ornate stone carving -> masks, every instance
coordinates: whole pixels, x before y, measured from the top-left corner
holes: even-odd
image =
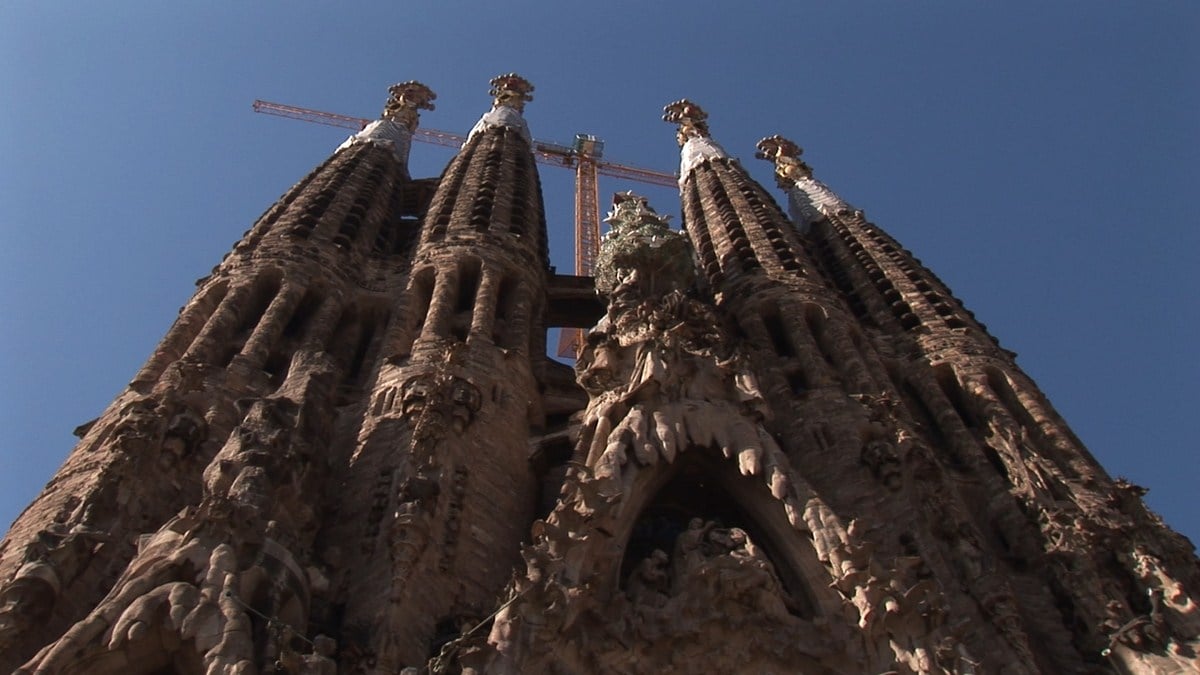
[[[493,78],[490,82],[491,86],[490,95],[494,97],[493,105],[495,108],[504,107],[512,108],[519,112],[523,112],[525,103],[533,100],[532,92],[536,89],[529,81],[515,73],[509,73]]]
[[[899,453],[895,445],[887,440],[875,439],[866,442],[863,446],[860,456],[862,463],[868,467],[874,477],[889,490],[899,490],[902,486],[903,479],[902,470],[902,464]]]
[[[666,223],[639,196],[617,194],[609,222],[614,223],[598,258],[600,286],[609,298],[608,314],[588,337],[588,344],[576,366],[578,380],[593,396],[583,419],[594,431],[586,462],[600,479],[618,479],[631,456],[639,466],[671,461],[689,447],[716,447],[729,458],[735,456],[741,472],[774,481],[782,456],[772,437],[757,423],[766,408],[756,382],[716,319],[711,307],[689,296],[687,289],[695,275],[689,248],[681,234],[667,230]]]
[[[54,566],[41,560],[25,563],[18,571],[15,577],[0,590],[0,650],[9,648],[18,637],[30,629],[45,622],[51,614],[62,588],[62,581]]]
[[[798,180],[812,177],[812,168],[799,158],[804,153],[801,147],[792,141],[779,135],[775,135],[761,139],[757,144],[756,158],[774,162],[776,175],[781,187],[790,188]]]
[[[597,291],[609,297],[616,306],[611,313],[620,314],[645,296],[688,288],[695,275],[690,246],[685,235],[668,227],[668,217],[659,216],[649,205],[646,199],[631,192],[614,194],[613,209],[605,220],[612,228],[605,235],[596,261],[595,280]]]
[[[281,634],[265,639],[254,631],[250,615],[269,618],[272,624],[296,631],[304,630],[308,600],[308,577],[295,552],[305,548],[314,528],[310,489],[324,476],[323,456],[317,452],[329,436],[328,397],[331,372],[314,373],[299,389],[300,404],[284,395],[244,402],[245,418],[204,473],[204,495],[199,505],[186,509],[152,535],[142,537],[137,554],[104,601],[62,637],[18,672],[59,672],[101,652],[121,650],[166,630],[194,646],[207,672],[252,672],[258,662],[277,656],[287,662],[287,639]]]
[[[689,140],[693,138],[707,138],[710,134],[706,120],[708,115],[700,106],[687,99],[682,99],[671,103],[664,107],[663,120],[670,123],[678,124],[677,141],[681,147]]]
[[[419,122],[419,110],[434,110],[435,106],[432,102],[438,97],[429,87],[415,80],[405,82],[394,84],[389,89],[389,98],[381,115],[383,119],[391,120],[404,126],[411,131],[415,131]]]
[[[788,192],[792,216],[801,231],[806,232],[811,224],[823,220],[827,217],[850,217],[856,214],[860,219],[863,214],[844,201],[827,186],[813,176],[811,167],[800,159],[803,150],[792,141],[777,134],[760,140],[757,145],[756,158],[771,161],[774,165],[777,184]]]
[[[467,380],[450,374],[443,370],[413,376],[402,384],[402,409],[406,419],[414,430],[414,436],[426,441],[443,437],[448,432],[461,433],[471,424],[482,405],[482,395],[478,388]]]

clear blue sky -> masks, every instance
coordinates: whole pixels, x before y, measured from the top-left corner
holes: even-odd
[[[769,186],[769,166],[752,158],[756,139],[779,132],[801,143],[818,176],[897,238],[940,275],[1019,360],[1108,470],[1151,488],[1147,501],[1175,527],[1200,542],[1196,418],[1200,416],[1197,291],[1200,212],[1200,4],[1193,2],[775,2],[734,10],[730,2],[388,2],[367,11],[350,3],[214,2],[187,7],[161,2],[68,3],[43,0],[0,4],[0,474],[0,529],[35,496],[73,445],[72,428],[98,415],[141,365],[201,278],[278,195],[333,151],[345,132],[251,113],[255,97],[364,117],[375,117],[392,82],[419,78],[439,92],[438,110],[424,114],[424,125],[463,133],[488,106],[488,79],[515,70],[538,86],[526,115],[536,137],[565,141],[581,130],[601,136],[612,160],[673,171],[677,158],[672,128],[659,120],[662,105],[686,95],[708,109],[713,135]],[[555,263],[571,268],[571,174],[548,168],[542,171]],[[451,156],[445,148],[417,145],[410,165],[415,176],[437,175]],[[660,212],[678,212],[677,197],[670,189],[645,190]],[[606,182],[606,193],[632,186]]]

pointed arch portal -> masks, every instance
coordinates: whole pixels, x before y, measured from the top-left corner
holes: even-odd
[[[811,537],[791,527],[782,503],[772,496],[759,476],[742,476],[734,462],[721,458],[717,451],[694,447],[678,456],[675,462],[643,467],[629,490],[616,536],[618,541],[624,542],[622,559],[613,581],[616,588],[624,588],[634,568],[657,548],[671,555],[678,536],[686,531],[692,518],[711,521],[721,528],[741,528],[770,561],[787,595],[785,603],[790,613],[807,620],[835,608],[822,604],[812,589],[826,587],[828,576],[811,546]]]

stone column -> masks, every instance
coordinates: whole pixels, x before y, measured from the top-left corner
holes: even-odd
[[[436,280],[433,294],[420,338],[422,341],[431,340],[448,335],[455,306],[455,299],[459,281],[457,271],[451,271],[439,270]]]
[[[475,337],[491,340],[494,323],[498,309],[497,298],[500,284],[503,273],[492,267],[485,264],[481,271],[481,280],[475,298],[470,334]]]
[[[276,344],[293,313],[304,292],[303,288],[294,284],[285,283],[270,304],[240,352],[240,357],[246,361],[247,365],[260,368],[264,365],[272,347]]]
[[[213,363],[222,344],[230,338],[240,317],[240,312],[248,298],[254,293],[256,283],[252,282],[235,286],[211,315],[203,328],[184,354],[184,358],[201,362]]]

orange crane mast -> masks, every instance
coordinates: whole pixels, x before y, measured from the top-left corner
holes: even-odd
[[[598,176],[603,175],[648,184],[670,187],[676,187],[678,178],[675,174],[621,164],[603,159],[603,141],[591,135],[578,134],[572,146],[534,139],[533,144],[534,156],[539,163],[564,168],[575,168],[575,275],[588,277],[593,274],[600,241],[600,210],[598,194]],[[371,120],[255,99],[252,106],[255,112],[354,130],[362,130]],[[413,135],[413,140],[448,147],[460,147],[467,141],[466,137],[455,133],[418,126]],[[583,347],[583,333],[580,329],[564,328],[561,332],[557,354],[563,357],[575,357]]]

